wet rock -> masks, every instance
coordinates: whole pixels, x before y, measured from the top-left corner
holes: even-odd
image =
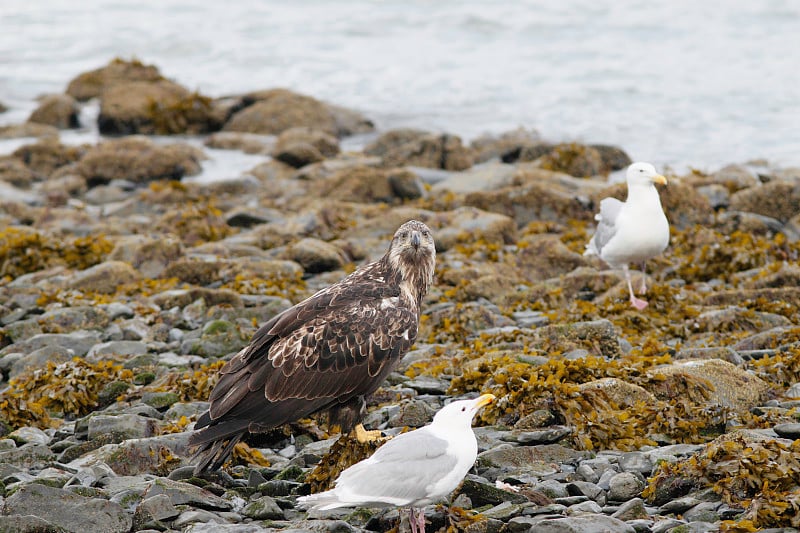
[[[577,268],[589,265],[589,261],[581,255],[572,251],[563,244],[557,235],[535,235],[519,242],[520,250],[517,254],[517,264],[529,280],[535,282],[545,279],[552,278],[572,271]]]
[[[98,126],[101,133],[107,135],[151,134],[165,135],[182,133],[191,134],[200,134],[218,130],[222,123],[221,118],[215,112],[210,98],[192,92],[177,83],[164,79],[153,81],[121,81],[105,88],[102,92]]]
[[[0,516],[0,531],[5,531],[19,533],[65,533],[66,530],[43,519],[33,515],[11,515],[9,516]]]
[[[629,155],[621,148],[613,145],[597,144],[593,144],[589,146],[599,153],[604,168],[612,171],[625,169],[626,168],[633,163],[633,162]]]
[[[565,173],[577,177],[588,177],[601,174],[609,171],[610,167],[606,166],[599,150],[589,146],[572,143],[558,145],[539,159],[541,167],[548,170]]]
[[[633,498],[620,505],[619,508],[610,516],[626,522],[633,520],[646,520],[650,518],[648,513],[641,498]]]
[[[545,346],[559,346],[561,350],[568,351],[575,348],[584,347],[594,354],[609,358],[615,358],[621,356],[621,351],[617,334],[612,323],[604,318],[599,320],[566,324],[554,324],[541,327],[535,330],[535,337]]]
[[[784,223],[800,212],[800,182],[795,183],[780,181],[775,181],[756,187],[752,187],[736,192],[731,197],[730,210],[745,211],[771,217],[779,220]]]
[[[339,137],[370,130],[371,126],[370,122],[355,112],[321,102],[312,97],[292,92],[285,89],[272,89],[246,95],[244,99],[246,107],[233,114],[224,126],[224,130],[231,131],[278,135],[284,131],[296,127],[312,128]]]
[[[408,402],[401,404],[397,412],[390,417],[388,423],[390,427],[402,427],[407,426],[411,428],[416,428],[421,427],[427,424],[432,420],[435,410],[429,406],[427,402],[419,400],[413,400]]]
[[[188,339],[183,342],[181,348],[184,353],[207,357],[216,356],[237,352],[246,345],[255,331],[254,327],[245,328],[226,320],[213,320],[204,325],[199,339]]]
[[[209,491],[188,483],[170,480],[165,478],[157,478],[152,481],[150,486],[145,493],[147,499],[159,495],[165,495],[169,498],[171,503],[176,506],[183,505],[190,505],[209,510],[219,510],[226,511],[232,509],[232,504],[228,501],[215,495]]]
[[[741,331],[759,332],[773,328],[791,325],[791,321],[785,317],[777,314],[755,311],[736,306],[731,306],[726,308],[707,311],[702,313],[696,318],[689,320],[690,326],[696,331],[718,332]]]
[[[67,334],[38,334],[31,337],[8,346],[0,350],[0,354],[15,353],[29,353],[47,347],[58,346],[69,351],[75,356],[83,357],[88,352],[91,347],[100,342],[100,334],[95,331],[78,331]]]
[[[424,197],[426,196],[426,190],[422,181],[416,173],[406,169],[393,169],[388,172],[387,179],[389,186],[396,197],[402,200],[411,200]]]
[[[128,439],[136,439],[150,437],[156,433],[156,421],[152,419],[132,414],[120,414],[118,415],[97,415],[90,417],[88,425],[88,439],[91,440],[103,436],[111,436],[112,441],[119,442]]]
[[[183,255],[184,251],[181,241],[171,236],[162,236],[158,238],[152,238],[141,235],[119,237],[116,241],[115,246],[108,258],[112,260],[123,261],[129,263],[147,278],[160,278],[169,265]]]
[[[338,139],[334,136],[324,131],[306,127],[298,127],[285,130],[278,135],[272,155],[277,159],[298,168],[305,165],[297,165],[285,160],[281,159],[280,154],[290,150],[292,146],[303,145],[311,147],[321,158],[317,160],[334,157],[340,152]]]
[[[364,203],[381,202],[392,202],[395,198],[395,192],[389,180],[389,174],[386,170],[367,166],[357,166],[336,172],[320,184],[319,192],[320,196],[344,201]]]
[[[144,473],[159,472],[165,464],[171,464],[173,468],[180,466],[173,463],[176,458],[186,458],[190,456],[187,452],[188,433],[177,433],[147,438],[126,440],[118,444],[107,444],[82,456],[71,463],[77,467],[94,464],[98,462],[105,462],[118,476],[132,476]]]
[[[89,351],[86,356],[87,360],[96,361],[111,358],[116,355],[121,356],[132,356],[144,354],[148,352],[148,346],[145,342],[121,340],[123,341],[111,341],[94,345]]]
[[[705,197],[712,209],[717,210],[721,208],[727,208],[730,203],[730,192],[725,186],[718,184],[713,184],[702,186],[697,188],[697,191]]]
[[[124,533],[130,530],[132,523],[131,517],[124,511],[120,505],[106,500],[83,497],[68,491],[34,483],[22,487],[6,500],[4,510],[6,515],[32,515],[40,517],[52,524],[70,532],[81,533],[88,531],[111,533],[117,532]]]
[[[337,247],[327,242],[312,238],[305,238],[293,244],[286,249],[284,258],[294,261],[302,266],[307,273],[317,273],[340,269],[344,263],[342,251]]]
[[[83,291],[96,292],[106,294],[113,294],[121,285],[135,282],[141,279],[141,274],[129,264],[121,261],[106,261],[75,274],[69,282],[70,288]]]
[[[28,119],[31,122],[53,126],[60,129],[76,128],[80,127],[79,118],[80,109],[75,99],[68,95],[64,94],[58,94],[54,95],[49,95],[42,98],[37,108],[33,111]]]
[[[644,488],[645,484],[641,476],[638,476],[631,472],[622,472],[613,476],[609,481],[609,488],[608,497],[610,501],[627,501],[638,496]]]
[[[77,170],[86,180],[90,187],[108,183],[116,179],[130,180],[135,183],[145,183],[156,180],[179,180],[183,177],[200,173],[199,161],[205,157],[201,150],[186,144],[179,143],[159,145],[147,138],[139,136],[131,136],[118,139],[108,140],[92,147],[78,163]]]
[[[784,224],[780,221],[771,217],[758,214],[745,212],[729,210],[718,215],[715,229],[725,234],[730,234],[737,231],[750,233],[754,235],[762,235],[770,237],[784,230]]]
[[[555,463],[576,461],[584,455],[582,453],[557,445],[521,446],[520,447],[504,445],[479,454],[477,460],[480,467],[494,467],[501,468],[505,471],[520,474],[543,476],[555,473]]]
[[[210,148],[229,150],[239,150],[249,154],[270,154],[274,148],[276,140],[273,136],[263,135],[248,133],[221,131],[210,135],[204,140],[204,145]]]
[[[557,518],[539,518],[517,517],[511,519],[508,524],[508,530],[512,533],[595,533],[599,531],[606,533],[636,533],[633,527],[618,519],[603,515],[593,515],[589,516],[576,516]]]
[[[84,147],[62,145],[57,138],[43,137],[37,143],[24,145],[14,151],[12,155],[23,162],[30,169],[40,177],[45,178],[51,175],[55,170],[76,162],[84,155]]]
[[[652,371],[667,378],[663,383],[663,387],[670,387],[671,376],[679,380],[681,375],[689,375],[706,380],[713,388],[709,401],[732,409],[738,412],[745,412],[758,405],[765,400],[770,386],[758,377],[749,372],[724,361],[713,359],[708,360],[682,361],[666,366],[659,367]],[[664,392],[660,389],[650,389],[658,397]]]
[[[639,402],[649,405],[653,405],[656,401],[655,396],[640,386],[626,382],[617,378],[602,378],[602,379],[590,381],[579,385],[580,391],[598,390],[602,390],[608,398],[620,407],[633,407]]]
[[[789,439],[795,440],[800,438],[800,423],[784,423],[780,424],[776,424],[773,429],[778,436]]]
[[[206,307],[211,307],[217,305],[229,305],[236,308],[243,306],[242,298],[236,293],[230,290],[222,289],[193,288],[191,289],[180,289],[165,291],[152,297],[153,302],[162,309],[166,310],[175,307],[183,308],[194,302],[201,300]]]
[[[166,525],[162,522],[167,522],[179,516],[180,512],[172,503],[168,495],[163,494],[159,494],[143,500],[136,508],[133,519],[134,530],[138,530],[148,528],[155,528],[161,530],[166,529]]]
[[[100,96],[103,90],[115,84],[133,81],[147,81],[151,82],[163,79],[159,71],[155,66],[143,64],[137,60],[127,61],[116,57],[106,66],[80,74],[69,82],[66,93],[79,101],[83,101]]]
[[[477,480],[468,476],[454,494],[454,498],[462,494],[468,497],[474,507],[480,507],[484,505],[497,505],[504,502],[517,503],[525,503],[528,501],[526,497],[520,494],[498,488],[492,484]]]
[[[537,131],[523,129],[522,127],[503,133],[497,136],[488,134],[481,135],[471,142],[470,147],[475,153],[475,157],[476,163],[481,163],[496,158],[501,158],[505,162],[513,162],[519,159],[520,152],[524,147],[540,143],[540,136]]]
[[[37,443],[32,443],[17,447],[4,450],[0,450],[0,463],[8,463],[19,467],[34,468],[43,468],[49,463],[55,459],[55,456],[49,448],[45,445]]]
[[[245,516],[257,520],[279,520],[284,518],[284,512],[278,505],[274,499],[269,496],[263,496],[247,504],[242,511]]]
[[[480,191],[491,191],[503,187],[511,186],[516,172],[516,167],[507,164],[497,163],[476,166],[453,174],[438,182],[432,187],[432,191],[450,191],[456,193],[468,193]]]
[[[24,164],[21,160],[14,157],[5,157],[0,160],[0,180],[10,184],[16,187],[25,189],[30,188],[36,179],[36,174]]]
[[[0,139],[12,139],[29,137],[48,138],[58,138],[59,131],[56,127],[36,123],[26,122],[25,123],[0,126]]]
[[[690,359],[719,359],[741,367],[744,360],[738,352],[730,347],[712,347],[710,348],[685,348],[676,353],[674,357],[675,360]]]
[[[460,242],[471,243],[483,241],[496,244],[510,244],[517,241],[517,229],[514,220],[509,217],[495,213],[491,213],[470,207],[460,207],[451,212],[447,226],[436,231],[435,236],[438,251],[446,251]]]
[[[32,427],[22,427],[8,434],[8,437],[22,444],[33,444],[46,445],[51,441],[51,437],[46,434],[45,432],[38,428]]]
[[[531,182],[521,186],[505,187],[491,191],[480,191],[467,194],[464,200],[464,204],[511,217],[516,221],[518,227],[523,227],[533,221],[546,220],[564,222],[570,219],[588,219],[590,212],[590,206],[587,198],[582,198],[580,194],[565,190],[559,186],[540,182]]]
[[[463,145],[461,139],[457,136],[446,134],[438,134],[412,129],[398,129],[384,133],[364,148],[364,153],[381,157],[384,166],[388,167],[411,166],[417,166],[429,168],[439,168],[447,170],[463,170],[472,166],[473,157],[468,148]]]

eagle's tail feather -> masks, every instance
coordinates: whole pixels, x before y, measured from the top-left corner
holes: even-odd
[[[197,461],[194,471],[195,476],[207,470],[216,470],[223,465],[232,452],[236,444],[240,441],[247,429],[248,421],[232,420],[209,426],[193,433],[189,440],[189,446],[195,446],[199,447],[193,459]]]

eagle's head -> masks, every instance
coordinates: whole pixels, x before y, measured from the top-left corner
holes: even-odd
[[[401,288],[408,289],[418,302],[424,297],[433,281],[435,262],[435,249],[434,240],[430,228],[420,221],[410,220],[399,227],[395,233],[386,256],[390,267],[401,275]]]

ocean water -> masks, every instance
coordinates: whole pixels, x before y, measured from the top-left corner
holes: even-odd
[[[12,109],[0,116],[0,123],[23,121],[34,107],[36,95],[63,91],[71,78],[119,56],[156,64],[164,75],[212,97],[280,86],[363,111],[383,130],[405,126],[455,133],[469,140],[483,133],[499,133],[519,127],[537,130],[545,139],[619,144],[635,159],[675,168],[689,166],[710,170],[728,163],[764,158],[776,165],[800,165],[800,2],[789,0],[676,0],[664,3],[647,0],[535,0],[496,2],[481,0],[275,0],[227,2],[216,0],[160,0],[154,3],[129,0],[1,0],[0,5],[0,100]],[[66,141],[97,137],[92,129],[65,136]],[[14,144],[2,143],[0,152],[7,152]]]

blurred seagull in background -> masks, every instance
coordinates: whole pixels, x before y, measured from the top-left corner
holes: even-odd
[[[667,247],[669,240],[669,223],[664,213],[655,183],[667,185],[666,177],[657,173],[652,164],[640,162],[629,165],[626,176],[628,191],[626,202],[622,202],[614,198],[604,198],[600,204],[600,212],[594,217],[598,224],[595,233],[587,245],[584,255],[596,255],[613,268],[623,268],[630,295],[630,302],[637,310],[642,310],[648,305],[647,301],[636,297],[633,290],[628,263],[642,263],[642,274],[640,293],[646,293],[645,261],[658,255]]]

